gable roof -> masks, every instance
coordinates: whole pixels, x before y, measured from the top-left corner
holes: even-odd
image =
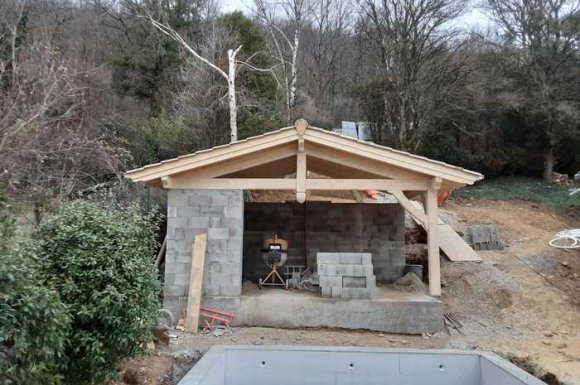
[[[441,178],[443,186],[450,190],[465,185],[469,185],[483,178],[482,174],[421,156],[360,140],[308,125],[305,120],[298,120],[295,126],[287,127],[268,133],[174,158],[126,172],[124,176],[136,182],[144,182],[160,186],[162,178],[205,169],[211,166],[218,167],[226,162],[246,159],[248,168],[260,165],[249,160],[260,154],[263,159],[260,164],[268,163],[294,156],[298,151],[297,142],[301,141],[306,147],[307,156],[315,158],[319,155],[308,150],[312,148],[325,153],[325,161],[341,166],[351,167],[353,159],[373,161],[373,171],[368,174],[375,174],[383,168],[407,172],[426,177]],[[304,125],[303,129],[299,129],[299,121]],[[360,171],[366,171],[362,165]],[[244,167],[240,162],[239,169]],[[271,153],[271,157],[265,156]]]

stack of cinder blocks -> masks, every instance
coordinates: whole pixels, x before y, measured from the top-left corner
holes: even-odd
[[[505,244],[501,241],[500,236],[499,228],[497,224],[485,224],[483,225],[474,225],[467,228],[465,237],[463,238],[476,250],[502,250],[505,248]]]
[[[229,297],[241,295],[242,273],[243,220],[243,194],[241,190],[170,190],[168,194],[167,233],[167,249],[165,269],[164,307],[171,310],[177,318],[187,300],[192,254],[192,246],[195,235],[204,233],[208,234],[203,283],[203,297]]]
[[[326,298],[341,299],[368,299],[370,300],[378,298],[378,291],[376,285],[376,278],[373,272],[372,255],[369,253],[337,253],[319,252],[317,255],[317,264],[321,296]]]

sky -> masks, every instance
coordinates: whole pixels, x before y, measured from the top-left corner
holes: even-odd
[[[490,22],[489,18],[480,10],[473,7],[471,7],[455,23],[457,27],[471,28],[474,27],[482,27],[484,28],[488,26]],[[226,13],[236,11],[241,11],[249,15],[251,7],[252,0],[221,0],[221,6],[222,12]]]

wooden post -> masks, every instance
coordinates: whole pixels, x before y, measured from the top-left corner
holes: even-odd
[[[192,256],[190,274],[188,298],[185,325],[185,332],[197,332],[199,323],[199,314],[201,302],[203,275],[207,240],[208,236],[206,232],[195,236],[192,251]]]
[[[440,263],[438,224],[437,190],[434,186],[424,193],[427,228],[428,258],[429,293],[431,296],[441,296],[441,290]]]
[[[296,168],[296,198],[299,203],[304,203],[306,199],[306,183],[307,169],[305,147],[304,139],[298,139],[297,163]]]

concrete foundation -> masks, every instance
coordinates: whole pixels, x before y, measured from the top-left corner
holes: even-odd
[[[319,297],[317,293],[289,291],[281,289],[267,288],[261,291],[256,289],[237,298],[208,298],[203,300],[203,305],[232,311],[237,314],[234,325],[243,326],[280,327],[284,328],[331,327],[350,329],[365,329],[392,333],[419,334],[426,332],[433,333],[443,329],[443,311],[441,301],[425,294],[417,293],[404,293],[385,287],[379,287],[379,299],[375,300],[354,299],[350,300],[338,300]]]
[[[181,381],[177,385],[262,385],[275,383],[281,385],[341,385],[354,384],[377,385],[394,384],[403,385],[546,385],[541,381],[497,355],[488,352],[468,351],[358,348],[330,347],[295,347],[273,346],[266,347],[244,346],[213,346]]]

